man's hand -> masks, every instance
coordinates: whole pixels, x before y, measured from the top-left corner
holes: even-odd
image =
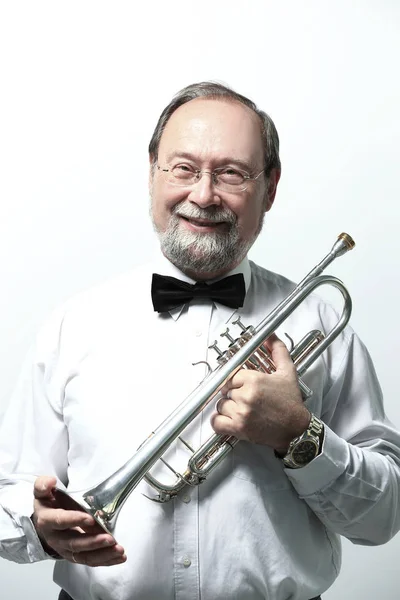
[[[232,435],[239,439],[263,445],[267,445],[282,453],[286,452],[291,440],[305,431],[310,423],[310,413],[304,405],[298,385],[296,370],[286,346],[273,334],[266,343],[266,347],[270,352],[277,371],[269,375],[257,371],[241,369],[234,376],[221,390],[222,397],[217,404],[217,411],[211,416],[211,424],[216,433]]]
[[[65,510],[57,507],[52,489],[56,486],[56,479],[52,477],[41,476],[36,479],[34,486],[34,511],[32,519],[38,534],[46,551],[46,545],[62,557],[72,562],[92,566],[110,566],[126,562],[126,556],[123,549],[112,536],[104,532],[91,516],[83,511]]]

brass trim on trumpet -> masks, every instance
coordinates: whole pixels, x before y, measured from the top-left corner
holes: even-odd
[[[348,250],[354,249],[355,243],[352,237],[348,234],[344,232],[338,236],[338,239],[342,240],[346,245]]]

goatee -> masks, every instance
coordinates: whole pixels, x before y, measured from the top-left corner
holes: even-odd
[[[159,238],[162,252],[173,264],[183,272],[202,274],[225,272],[231,269],[242,261],[262,227],[262,218],[256,235],[250,240],[246,241],[240,240],[239,230],[236,215],[228,209],[215,206],[201,208],[194,205],[181,203],[174,207],[167,227],[165,231],[159,231],[152,218],[153,224]],[[182,218],[193,219],[203,219],[222,224],[221,229],[217,226],[214,232],[196,232],[183,229],[180,222]]]

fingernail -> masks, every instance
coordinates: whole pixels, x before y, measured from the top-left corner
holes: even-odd
[[[92,519],[88,518],[84,519],[83,523],[84,525],[88,525],[89,526],[93,524],[93,523]]]
[[[103,546],[111,546],[115,544],[114,540],[111,540],[107,539],[103,541]]]

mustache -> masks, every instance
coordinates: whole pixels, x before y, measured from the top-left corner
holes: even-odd
[[[203,208],[193,205],[188,204],[186,205],[177,205],[172,209],[172,213],[174,216],[178,216],[186,218],[203,219],[213,222],[218,223],[224,222],[232,225],[236,224],[237,218],[233,212],[226,208],[222,208],[214,206]]]

